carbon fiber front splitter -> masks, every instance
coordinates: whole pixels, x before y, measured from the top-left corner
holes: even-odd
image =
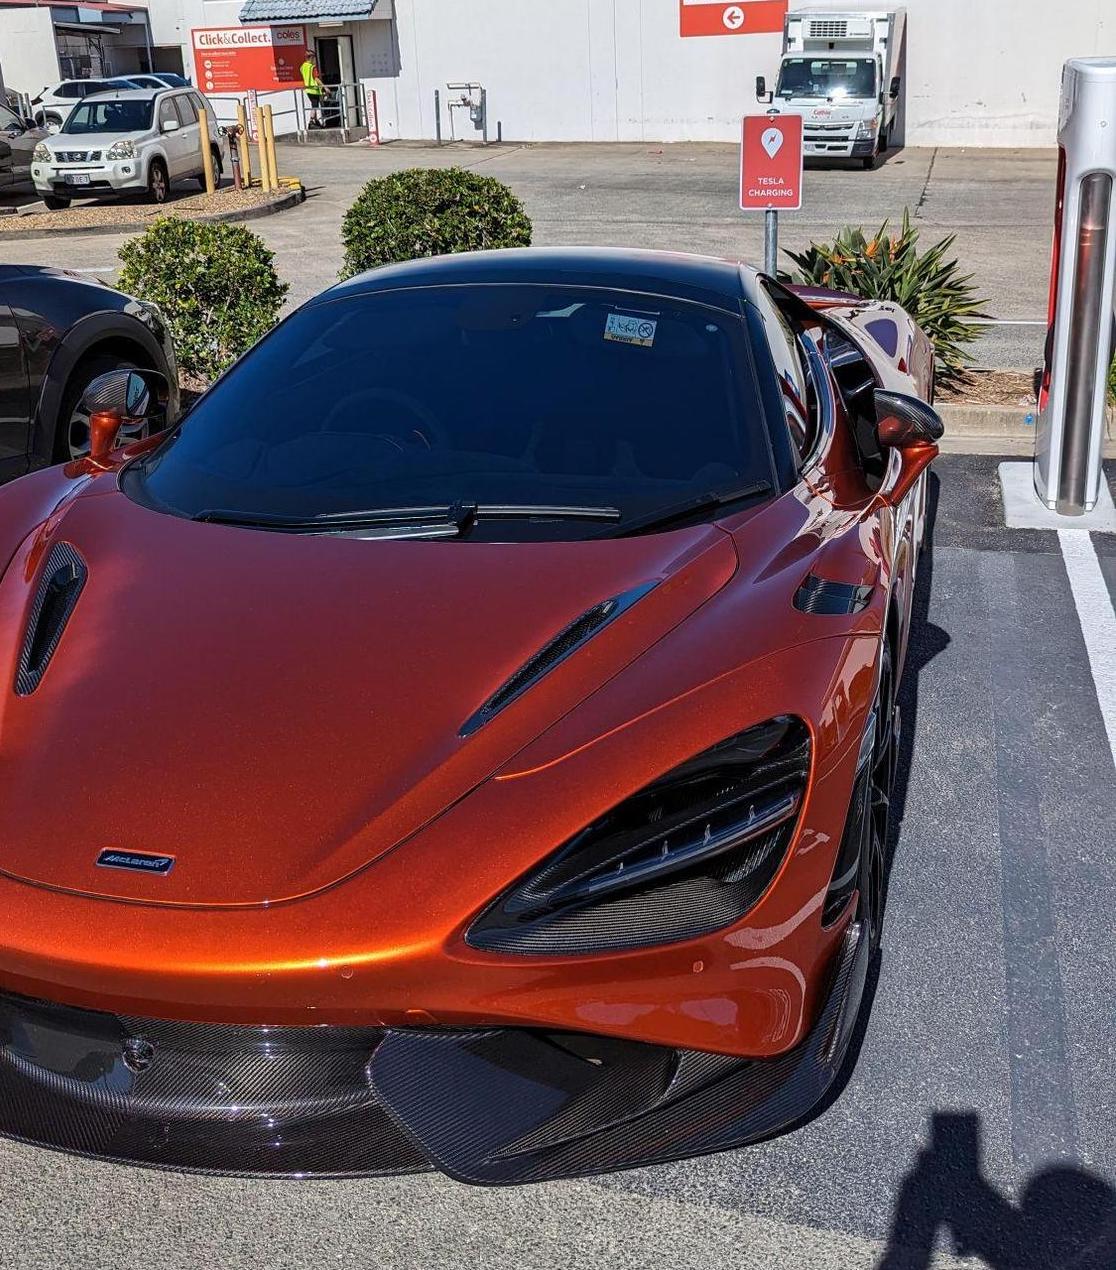
[[[869,950],[856,923],[845,934],[825,1008],[804,1043],[780,1059],[757,1061],[585,1035],[509,1029],[444,1031],[216,1026],[117,1016],[0,995],[0,1134],[56,1149],[149,1166],[196,1171],[271,1176],[351,1176],[406,1172],[433,1166],[464,1182],[499,1185],[573,1177],[657,1163],[745,1145],[789,1126],[818,1105],[838,1073],[853,1029],[865,981]]]

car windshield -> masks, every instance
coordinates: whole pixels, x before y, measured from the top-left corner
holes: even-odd
[[[404,289],[342,298],[299,310],[243,359],[195,408],[168,442],[128,471],[125,490],[158,510],[223,520],[339,516],[368,509],[469,505],[601,509],[597,520],[556,517],[533,524],[529,517],[476,518],[471,538],[570,538],[600,533],[609,508],[620,524],[704,495],[761,486],[772,476],[741,316],[691,303],[603,289],[528,285],[492,285]]]
[[[87,98],[74,107],[61,130],[65,134],[127,133],[145,131],[151,127],[153,104],[153,99],[106,99]]]
[[[777,88],[777,96],[784,98],[800,97],[849,98],[874,98],[877,94],[875,61],[863,59],[857,60],[794,58],[783,62]]]

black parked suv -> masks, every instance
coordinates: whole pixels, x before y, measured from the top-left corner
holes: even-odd
[[[165,374],[172,388],[168,414],[172,419],[177,412],[177,374],[171,340],[158,309],[96,281],[83,279],[54,268],[0,264],[0,480],[86,454],[89,447],[89,420],[81,401],[86,387],[94,378],[114,368],[131,367],[154,369]]]

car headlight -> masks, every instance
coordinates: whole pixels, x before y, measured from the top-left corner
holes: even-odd
[[[51,152],[45,143],[39,142],[34,148],[32,158],[33,162],[52,162],[52,157]]]
[[[513,887],[481,914],[465,934],[468,944],[485,950],[545,955],[640,947],[696,937],[735,923],[758,902],[774,878],[790,844],[805,793],[810,761],[809,733],[800,719],[781,716],[726,740],[672,770],[583,829],[544,864]]]
[[[863,140],[873,138],[876,136],[878,129],[878,122],[874,117],[873,119],[860,121],[857,132],[857,139]]]
[[[119,140],[111,145],[106,153],[106,159],[113,160],[131,158],[135,156],[135,146],[132,140]]]

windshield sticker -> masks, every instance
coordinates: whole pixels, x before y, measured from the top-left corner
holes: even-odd
[[[649,318],[614,313],[610,313],[607,317],[603,339],[646,347],[653,347],[658,322]]]

